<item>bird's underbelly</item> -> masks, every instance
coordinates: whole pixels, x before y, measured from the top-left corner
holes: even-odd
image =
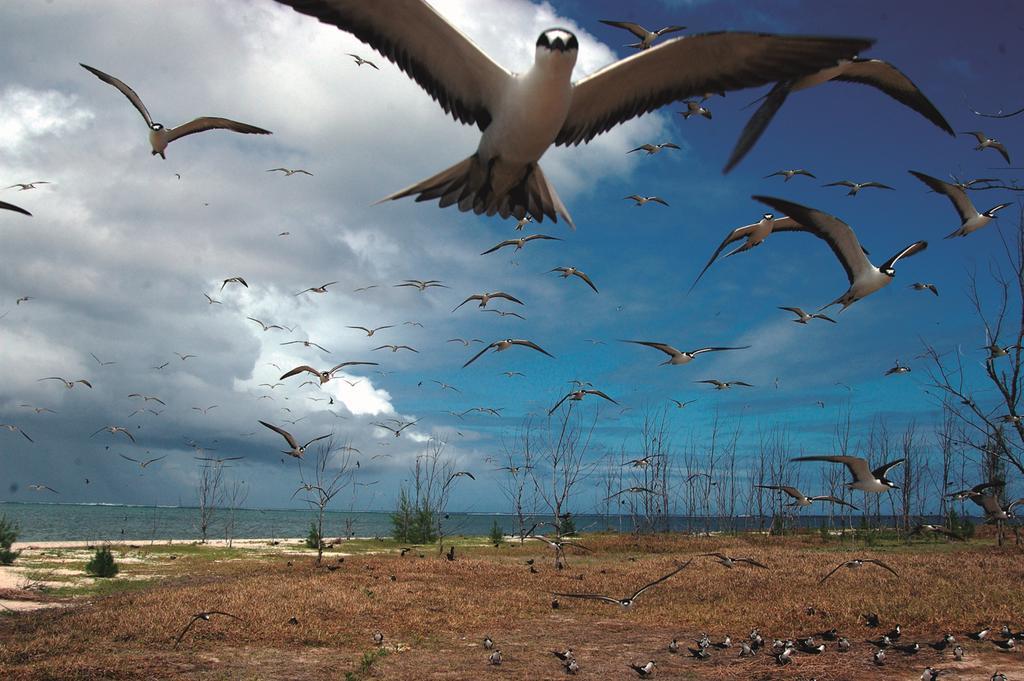
[[[162,131],[151,130],[149,134],[149,140],[153,151],[158,153],[162,151],[166,148],[167,144],[164,137],[161,133]]]
[[[510,89],[496,115],[482,136],[478,149],[479,156],[486,161],[497,158],[505,162],[527,164],[538,161],[551,145],[565,122],[571,100],[571,86],[569,82],[536,81],[524,78],[517,81]]]
[[[877,270],[873,269],[863,273],[860,277],[856,278],[851,288],[851,292],[855,299],[860,299],[883,288],[891,282],[892,278],[883,274]]]
[[[870,492],[879,493],[887,491],[890,488],[875,481],[858,481],[853,483],[849,483],[848,486],[850,489],[859,490],[865,492]]]
[[[961,228],[964,233],[968,233],[980,229],[988,224],[992,219],[983,215],[978,215],[967,220],[963,223]]]

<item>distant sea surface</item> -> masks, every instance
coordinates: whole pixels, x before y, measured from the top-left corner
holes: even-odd
[[[156,507],[84,504],[0,503],[0,515],[19,524],[19,541],[79,541],[159,540],[163,539],[188,540],[199,539],[198,509],[190,507]],[[306,510],[241,509],[234,511],[233,539],[306,537],[313,514]],[[325,536],[329,538],[352,536],[389,536],[392,530],[391,513],[384,511],[366,511],[356,512],[328,511],[325,515]],[[445,534],[480,536],[488,535],[495,521],[506,535],[518,531],[516,518],[510,514],[453,513],[444,522]],[[725,529],[755,530],[769,528],[771,518],[743,517],[732,519],[674,516],[670,519],[672,531],[715,531]],[[577,531],[631,531],[635,525],[632,516],[573,515]],[[825,526],[842,527],[842,519],[808,515],[786,521],[800,527],[815,528]],[[208,533],[210,538],[224,538],[230,511],[217,510]],[[891,524],[891,518],[882,516],[883,524]],[[548,520],[551,516],[537,516],[534,520]],[[925,522],[937,522],[937,518],[928,518]],[[853,517],[853,523],[859,523],[859,517]]]

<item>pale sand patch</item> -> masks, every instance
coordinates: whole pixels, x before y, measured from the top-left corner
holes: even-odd
[[[265,549],[269,550],[291,548],[304,543],[304,539],[300,538],[273,539],[267,538],[251,538],[249,539],[237,539],[232,542],[233,548],[248,549]],[[69,540],[54,541],[14,542],[12,550],[41,550],[65,548],[78,548],[83,549],[102,546],[103,542]],[[151,546],[187,546],[200,545],[196,540],[133,540],[127,539],[110,543],[111,546],[124,547],[134,546],[140,548]],[[211,539],[206,542],[205,546],[224,548],[228,546],[227,540],[219,539]]]
[[[6,600],[0,599],[0,611],[5,609],[10,611],[19,612],[24,612],[35,611],[43,609],[68,607],[72,604],[64,602],[48,602],[28,601]]]

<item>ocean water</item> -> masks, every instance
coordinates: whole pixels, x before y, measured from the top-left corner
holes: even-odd
[[[198,509],[191,507],[164,507],[86,504],[18,503],[0,503],[0,515],[19,524],[19,541],[87,540],[97,542],[127,540],[139,541],[164,539],[191,540],[199,538]],[[309,510],[239,509],[234,512],[233,538],[286,538],[306,536],[313,515]],[[392,529],[390,511],[329,511],[325,514],[324,535],[330,538],[351,536],[364,537],[389,536]],[[488,535],[494,522],[507,534],[518,530],[516,518],[510,514],[453,513],[444,520],[445,534],[479,536]],[[772,519],[746,516],[732,519],[674,516],[669,519],[673,531],[716,531],[726,529],[755,530],[769,527]],[[574,515],[577,530],[582,532],[607,530],[629,532],[634,528],[634,518],[626,515]],[[801,528],[842,527],[840,517],[796,516],[793,522]],[[208,534],[213,539],[225,537],[225,521],[229,520],[229,511],[221,509],[215,513]],[[882,524],[890,524],[892,519],[882,516]],[[551,516],[537,516],[536,520],[548,520]],[[923,522],[938,522],[934,517]]]

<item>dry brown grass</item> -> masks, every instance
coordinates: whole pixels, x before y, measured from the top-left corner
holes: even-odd
[[[140,590],[96,598],[66,610],[0,618],[0,679],[100,679],[183,678],[224,679],[334,679],[359,670],[363,653],[375,650],[371,637],[376,628],[384,632],[389,654],[378,659],[361,678],[438,679],[546,679],[566,676],[550,650],[573,646],[581,666],[580,679],[635,679],[626,662],[658,661],[657,678],[744,679],[917,679],[925,665],[962,670],[944,678],[987,679],[997,668],[1018,679],[1024,672],[1024,654],[998,652],[992,645],[969,642],[961,633],[990,624],[1024,627],[1021,552],[987,546],[923,546],[875,551],[821,545],[813,541],[753,538],[593,537],[584,541],[595,553],[569,557],[569,569],[556,573],[547,548],[537,544],[461,550],[453,563],[433,551],[350,556],[334,571],[313,567],[311,559],[288,557],[182,564],[183,573]],[[709,663],[669,654],[666,645],[674,637],[688,641],[706,630],[716,641],[726,632],[739,639],[756,626],[767,636],[795,637],[836,627],[854,642],[854,650],[844,655],[831,651],[819,657],[797,655],[794,663],[782,669],[764,652],[751,660],[738,659],[736,650],[717,652]],[[930,650],[911,658],[892,652],[885,668],[874,668],[866,639],[879,635],[858,622],[861,612],[878,612],[885,629],[900,622],[906,640],[932,641],[952,630],[968,649],[970,663],[960,666]],[[729,570],[700,557],[685,571],[641,596],[635,609],[564,598],[558,611],[550,608],[550,591],[603,593],[620,597],[669,570],[679,561],[709,550],[753,557],[772,566],[770,571],[741,567]],[[883,558],[902,574],[898,579],[871,565],[859,571],[840,571],[820,588],[817,580],[839,562],[854,556]],[[175,651],[172,642],[193,613],[213,608],[242,616],[244,624],[223,617],[196,624]],[[480,640],[489,633],[503,653],[505,664],[490,668]],[[535,557],[539,574],[531,574],[524,560]]]

